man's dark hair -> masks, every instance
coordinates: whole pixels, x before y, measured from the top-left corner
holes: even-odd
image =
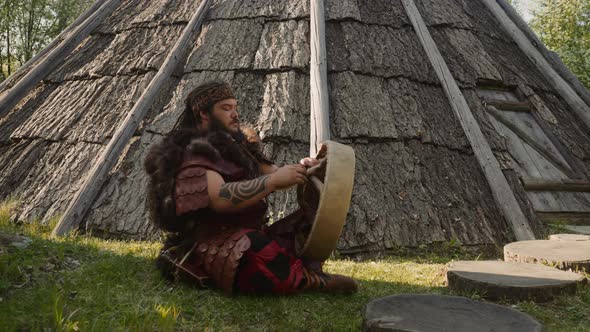
[[[204,97],[207,94],[212,90],[225,88],[230,90],[229,86],[226,82],[219,80],[207,82],[197,87],[191,91],[185,100],[185,108],[179,122],[181,128],[194,128],[202,122],[200,112],[203,111],[208,114],[212,113],[214,104],[218,101],[220,101],[215,98],[210,99],[210,102],[200,106],[198,104]]]

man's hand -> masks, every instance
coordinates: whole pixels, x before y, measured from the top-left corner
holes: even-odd
[[[268,183],[273,190],[281,190],[286,189],[294,185],[299,184],[304,184],[307,180],[306,173],[306,169],[304,165],[300,164],[294,164],[292,165],[288,165],[278,168],[275,172],[271,174]]]
[[[320,161],[314,158],[308,157],[301,159],[299,163],[304,166],[308,168],[318,165],[320,162]]]

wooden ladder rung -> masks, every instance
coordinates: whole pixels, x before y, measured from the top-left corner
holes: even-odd
[[[585,180],[567,179],[557,180],[535,179],[530,178],[526,179],[521,179],[525,190],[530,191],[559,191],[582,192],[590,192],[590,180]]]
[[[529,102],[508,101],[492,99],[485,99],[486,104],[496,107],[498,110],[503,111],[530,112],[531,110],[531,106]]]

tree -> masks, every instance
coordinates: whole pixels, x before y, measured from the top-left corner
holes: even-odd
[[[0,0],[0,81],[11,75],[17,68],[26,62],[39,52],[92,3],[87,0]]]
[[[531,26],[546,46],[557,53],[565,63],[586,87],[590,87],[590,0],[540,0],[538,9],[534,11],[534,17],[531,22]]]

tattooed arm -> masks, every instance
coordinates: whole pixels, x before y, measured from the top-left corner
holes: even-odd
[[[220,174],[214,171],[207,171],[208,192],[213,210],[221,212],[230,212],[239,210],[253,205],[265,197],[273,191],[286,189],[294,185],[307,181],[305,165],[288,165],[277,169],[277,170],[271,174],[264,175],[254,179],[246,181],[225,183]]]

